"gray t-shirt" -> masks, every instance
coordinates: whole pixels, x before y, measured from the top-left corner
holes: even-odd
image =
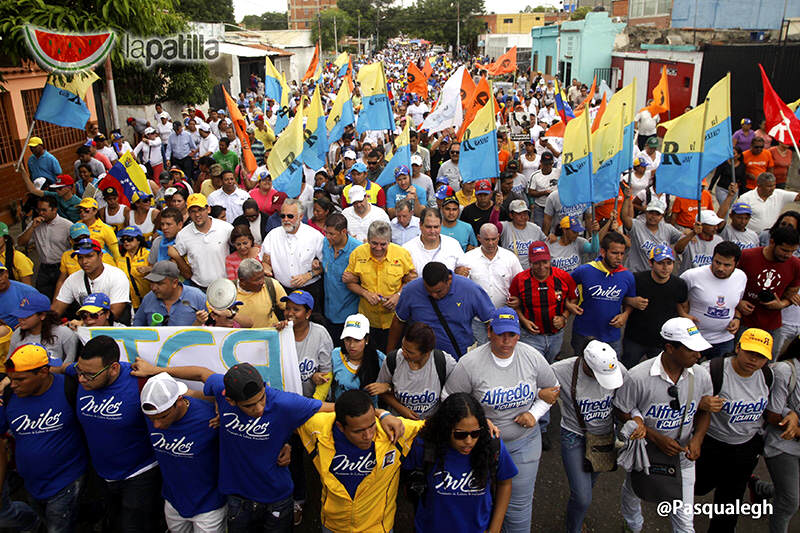
[[[554,374],[546,360],[538,350],[518,341],[515,348],[511,363],[505,367],[501,367],[495,360],[488,343],[470,351],[460,359],[446,383],[445,396],[459,392],[469,393],[484,406],[486,415],[499,429],[504,441],[509,442],[522,437],[533,431],[538,431],[538,425],[531,428],[525,428],[514,422],[514,418],[530,410],[536,402],[544,402],[537,398],[537,389],[556,386],[557,382]]]
[[[503,229],[500,243],[502,247],[510,250],[517,256],[523,269],[529,269],[528,249],[531,243],[537,241],[545,241],[546,237],[541,229],[538,225],[529,222],[524,229],[515,228],[512,222],[501,222]]]
[[[615,391],[603,388],[596,379],[587,375],[583,369],[579,367],[576,388],[576,394],[578,406],[584,418],[586,429],[591,434],[602,434],[611,431],[613,427],[612,410],[612,404]],[[569,431],[582,435],[584,434],[576,415],[571,388],[573,371],[578,359],[576,356],[553,363],[551,367],[560,385],[559,403],[561,408],[561,427]],[[623,365],[618,363],[623,375],[623,379],[627,379],[627,371]]]
[[[723,241],[731,241],[735,243],[743,250],[760,246],[759,241],[759,236],[752,230],[746,228],[745,231],[740,232],[733,228],[729,222],[719,234]]]
[[[550,228],[554,227],[565,216],[575,216],[580,215],[585,212],[587,208],[586,204],[578,204],[580,205],[566,207],[561,204],[558,190],[556,189],[547,196],[546,199],[544,209],[544,213],[554,218]]]
[[[53,342],[47,343],[43,342],[40,335],[35,335],[28,332],[23,339],[19,328],[14,331],[10,340],[8,353],[10,354],[18,347],[25,344],[40,344],[45,347],[49,356],[62,359],[63,362],[69,364],[74,362],[77,356],[79,341],[78,336],[69,328],[62,325],[58,325],[52,329]]]
[[[719,235],[715,235],[710,241],[703,240],[698,237],[692,239],[682,253],[681,273],[696,267],[710,265],[713,257],[713,251],[717,244],[724,241]]]
[[[658,228],[654,234],[648,229],[644,220],[644,214],[638,217],[633,219],[631,228],[629,234],[631,242],[631,248],[627,257],[627,268],[633,272],[645,271],[650,269],[649,256],[651,250],[656,246],[660,244],[666,244],[671,246],[684,236],[678,229],[662,220],[659,224]]]
[[[768,402],[769,390],[766,384],[763,372],[759,370],[747,378],[738,375],[732,366],[732,356],[724,359],[724,369],[722,386],[718,396],[726,400],[720,412],[710,414],[711,420],[707,435],[715,439],[728,444],[737,445],[747,442],[757,434],[763,425],[763,414]],[[710,362],[706,361],[700,365],[710,371]]]
[[[590,249],[590,242],[586,239],[582,237],[577,237],[577,239],[571,243],[563,246],[560,241],[548,244],[551,256],[551,265],[567,272],[571,272],[581,265],[582,261],[581,257],[585,250]]]
[[[304,340],[295,343],[301,376],[304,397],[312,397],[317,387],[310,377],[316,372],[326,373],[332,371],[331,353],[333,349],[333,342],[327,330],[319,324],[310,321],[310,329]]]
[[[779,362],[772,365],[774,379],[766,409],[784,417],[790,409],[797,412],[800,407],[800,363],[796,358],[785,362]],[[780,437],[783,430],[767,423],[765,438],[764,457],[773,457],[781,453],[789,454],[800,458],[800,441],[794,440],[785,440]],[[790,381],[792,377],[792,366],[794,366],[795,382],[793,390],[789,390]]]
[[[378,383],[392,383],[395,398],[404,406],[415,413],[421,420],[432,416],[438,406],[440,400],[442,389],[436,369],[433,353],[431,353],[425,365],[416,371],[411,369],[402,354],[402,349],[399,349],[396,358],[396,365],[393,375],[390,371],[385,359],[383,363],[377,378]],[[456,365],[455,359],[445,352],[445,360],[446,376],[449,377]]]
[[[688,444],[693,430],[694,417],[697,412],[701,398],[712,394],[713,390],[711,379],[707,370],[698,365],[684,370],[677,383],[680,410],[673,410],[670,406],[670,402],[673,398],[668,394],[668,388],[674,384],[667,377],[661,365],[661,355],[643,362],[629,370],[628,378],[616,393],[613,404],[624,413],[630,413],[635,409],[641,412],[645,425],[672,439],[677,439],[683,410],[687,409],[679,444],[684,447]],[[688,398],[689,390],[689,371],[694,373],[694,393],[692,398]],[[652,376],[651,369],[657,373]]]

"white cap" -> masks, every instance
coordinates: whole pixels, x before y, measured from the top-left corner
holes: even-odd
[[[147,127],[144,131],[144,135],[153,134],[151,133],[156,133],[156,131],[155,129],[151,127]]]
[[[353,160],[357,159],[357,157],[356,153],[352,150],[346,150],[344,153],[343,157],[346,158],[353,159]]]
[[[141,391],[140,400],[142,412],[147,415],[156,415],[161,413],[172,407],[180,396],[184,394],[188,391],[188,387],[183,383],[176,380],[166,372],[162,372],[148,379]]]
[[[508,208],[509,212],[515,213],[528,212],[530,211],[528,206],[525,200],[520,199],[516,199],[511,201]]]
[[[661,199],[657,198],[653,198],[646,206],[646,211],[655,211],[661,214],[664,214],[666,210],[666,204]]]
[[[206,132],[210,132],[211,130],[209,125],[205,123],[201,123],[198,127],[199,130],[202,131]]]
[[[38,177],[40,178],[36,178],[33,182],[34,186],[38,189],[41,190],[44,185],[46,184],[47,180],[45,177]]]
[[[361,201],[366,197],[366,192],[363,186],[357,185],[352,185],[347,195],[350,203]]]
[[[410,163],[413,165],[422,165],[423,161],[422,157],[418,154],[413,154],[410,159]]]
[[[166,197],[174,195],[177,191],[177,188],[175,187],[168,187],[164,192],[164,196]]]
[[[700,220],[701,224],[704,224],[716,226],[723,222],[722,218],[718,217],[714,211],[706,209],[707,210],[701,210],[700,215]]]
[[[362,314],[355,314],[347,317],[340,339],[351,338],[359,340],[363,339],[369,332],[370,326],[369,320]]]
[[[618,362],[616,353],[612,347],[608,344],[597,340],[591,340],[585,348],[583,355],[587,364],[593,372],[596,379],[603,388],[610,390],[614,390],[623,385],[623,376]]]
[[[703,337],[696,325],[692,320],[682,317],[675,317],[663,323],[660,334],[664,340],[680,343],[692,350],[697,351],[703,351],[713,347]]]

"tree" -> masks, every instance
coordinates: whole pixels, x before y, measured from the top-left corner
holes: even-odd
[[[404,33],[426,39],[436,43],[456,45],[458,38],[457,12],[460,16],[460,44],[471,46],[475,44],[479,34],[484,32],[484,23],[475,16],[484,13],[484,0],[419,0],[415,6],[408,9],[404,17],[405,23],[402,27]]]
[[[357,35],[359,15],[360,17],[362,38],[367,38],[371,35],[377,35],[380,40],[378,47],[383,47],[388,39],[396,36],[400,33],[402,21],[399,16],[406,10],[393,6],[394,0],[338,0],[337,7],[349,15],[354,24],[352,31],[348,32],[352,37]],[[337,30],[338,28],[338,16],[337,18]],[[339,35],[345,35],[341,31]],[[325,30],[323,28],[323,37]]]
[[[580,20],[585,19],[587,13],[591,12],[592,8],[587,6],[583,6],[578,8],[572,14],[569,20]]]
[[[320,24],[312,24],[312,42],[318,42],[318,28],[322,29],[322,50],[327,50],[331,51],[335,49],[334,40],[334,17],[336,20],[336,35],[340,41],[343,36],[357,34],[357,21],[355,24],[349,14],[341,9],[333,8],[320,12]]]
[[[217,23],[221,22],[226,23],[234,23],[234,12],[232,0],[216,0],[212,1],[202,0],[176,0],[176,7],[177,11],[185,15],[188,20],[194,22]]]
[[[266,12],[261,15],[248,15],[243,18],[241,22],[246,28],[254,30],[273,30],[288,29],[288,12]]]
[[[533,8],[532,12],[537,13],[547,13],[556,12],[555,8],[551,6],[547,6],[539,5],[534,8]]]

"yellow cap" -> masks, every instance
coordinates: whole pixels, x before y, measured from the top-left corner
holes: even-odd
[[[36,344],[25,344],[17,348],[6,361],[5,364],[8,370],[18,372],[23,372],[37,369],[50,364],[49,358],[46,350],[43,346]]]
[[[187,202],[187,209],[193,207],[207,207],[208,203],[207,202],[207,198],[201,193],[193,193],[188,197]]]
[[[772,360],[773,337],[766,331],[756,328],[751,328],[744,331],[739,342],[741,349],[758,353],[770,360]]]
[[[37,137],[31,137],[28,143],[28,147],[33,147],[38,146],[43,144],[43,142],[41,138]]]
[[[88,197],[87,198],[83,198],[79,204],[78,205],[79,207],[88,208],[93,208],[98,209],[99,207],[98,203],[94,198]]]

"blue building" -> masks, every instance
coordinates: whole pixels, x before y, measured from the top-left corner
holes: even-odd
[[[748,29],[759,30],[776,30],[781,28],[785,7],[787,19],[800,17],[800,2],[792,0],[673,0],[671,16],[671,27],[676,28]]]
[[[531,53],[531,66],[532,70],[544,73],[546,75],[555,75],[556,71],[558,56],[559,25],[549,25],[547,26],[536,26],[531,29],[532,44]]]
[[[594,76],[598,73],[598,83],[602,78],[611,84],[610,69],[615,37],[624,29],[625,23],[613,23],[607,12],[589,12],[583,20],[563,22],[560,26],[560,41],[558,63],[558,69],[565,84],[575,78],[583,83],[590,84]]]

